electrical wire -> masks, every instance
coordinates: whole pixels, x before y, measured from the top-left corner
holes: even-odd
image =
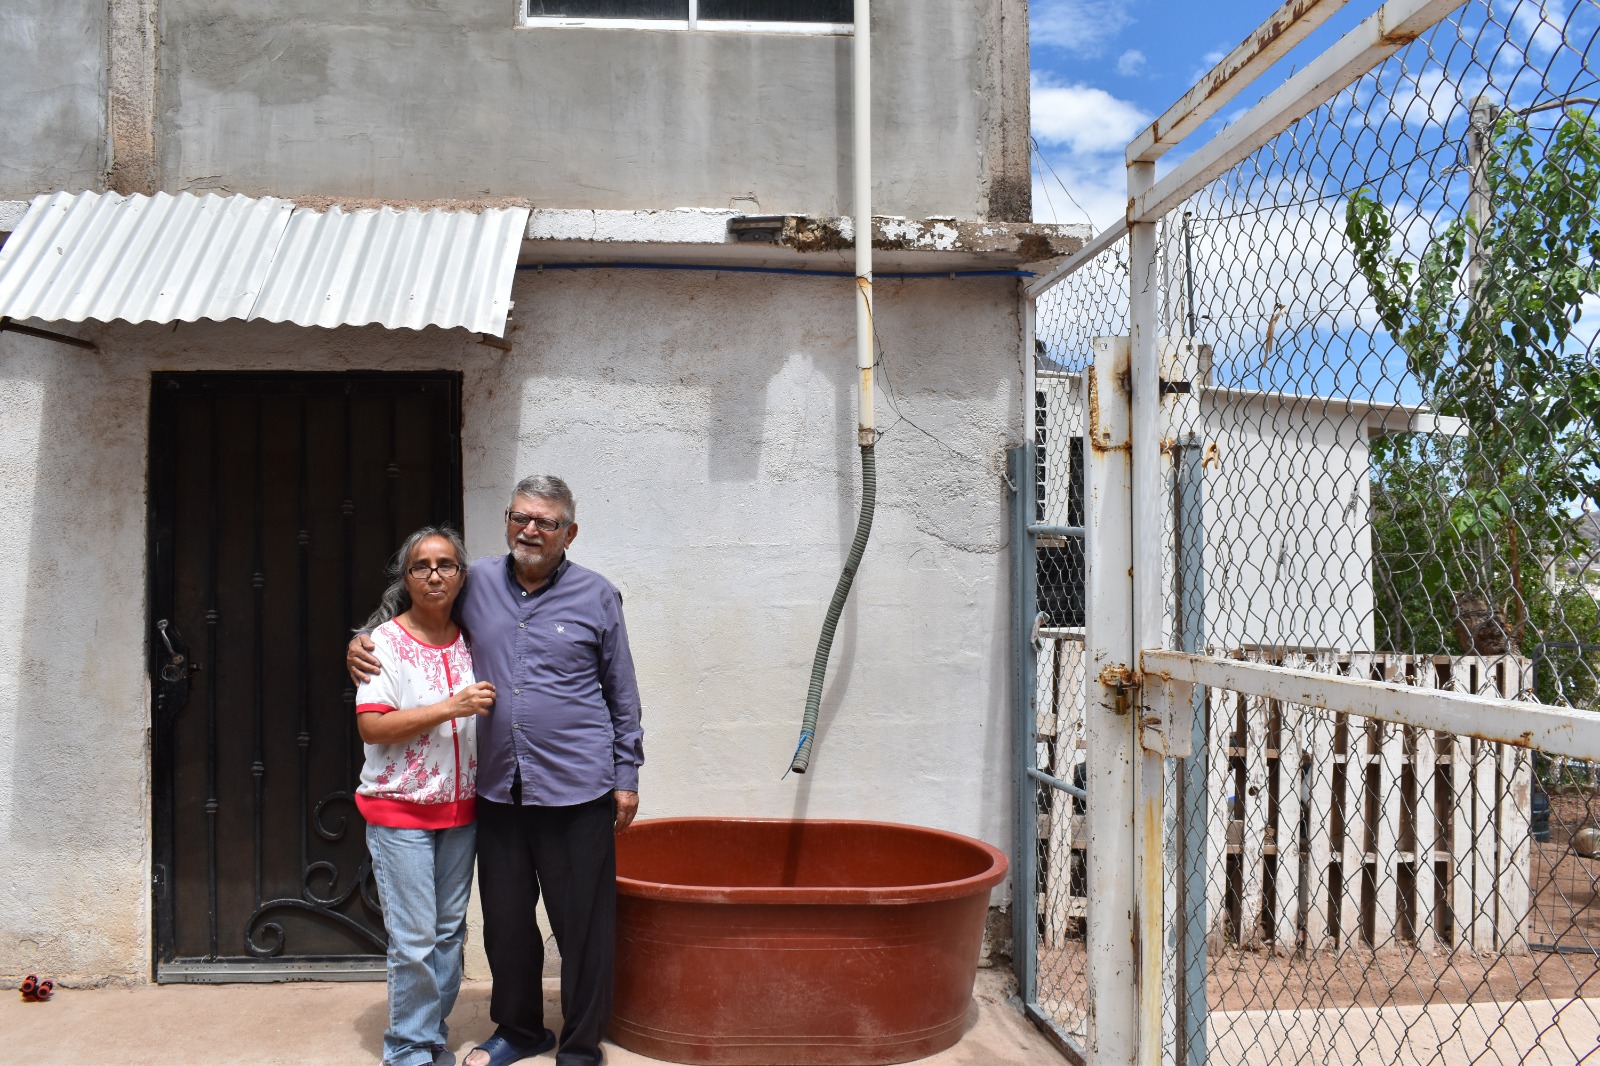
[[[742,265],[631,263],[612,263],[519,264],[516,270],[538,272],[572,270],[646,270],[787,275],[809,277],[854,279],[857,275],[852,271],[835,271],[799,268],[761,267]],[[900,280],[924,280],[982,278],[1031,278],[1036,276],[1035,272],[1016,269],[973,270],[885,273],[874,273],[875,279]]]
[[[1034,153],[1039,160],[1050,173],[1069,200],[1085,217],[1092,230],[1094,226],[1093,218],[1085,208],[1076,199],[1040,149],[1036,138],[1030,136],[1030,140]],[[1046,196],[1048,201],[1048,192],[1046,187]],[[1052,215],[1055,213],[1052,205]]]

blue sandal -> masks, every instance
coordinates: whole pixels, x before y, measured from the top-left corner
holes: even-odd
[[[485,1066],[508,1066],[523,1059],[539,1055],[553,1048],[556,1042],[556,1036],[553,1031],[546,1029],[542,1038],[533,1045],[526,1047],[519,1047],[498,1034],[492,1036],[474,1048],[468,1055],[480,1051],[486,1052],[489,1057]]]

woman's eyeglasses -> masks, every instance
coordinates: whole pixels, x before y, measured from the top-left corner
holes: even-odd
[[[448,579],[457,575],[461,569],[460,565],[455,562],[447,561],[434,566],[423,563],[416,563],[407,568],[406,573],[417,580],[427,580],[433,572],[437,572],[441,578]]]

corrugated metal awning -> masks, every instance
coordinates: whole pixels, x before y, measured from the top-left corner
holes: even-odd
[[[306,209],[282,199],[161,193],[151,197],[110,193],[57,194],[34,198],[20,225],[0,249],[0,315],[20,320],[156,322],[243,319],[325,326],[380,324],[388,328],[457,327],[503,336],[517,257],[529,214],[528,208],[486,208],[482,210]]]

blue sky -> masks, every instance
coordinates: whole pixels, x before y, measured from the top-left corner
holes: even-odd
[[[1279,6],[1278,0],[1034,0],[1030,5],[1033,131],[1041,155],[1035,157],[1034,214],[1039,221],[1080,222],[1092,220],[1098,230],[1121,214],[1123,206],[1122,150],[1128,140],[1181,95]],[[1190,140],[1196,143],[1281,81],[1297,62],[1303,64],[1378,6],[1358,0],[1340,12],[1260,82],[1261,89],[1243,96]],[[1192,149],[1192,143],[1170,157],[1170,164]]]
[[[1500,0],[1470,5],[1435,33],[1354,87],[1317,122],[1299,125],[1296,146],[1266,153],[1261,170],[1244,167],[1231,183],[1195,198],[1194,245],[1198,331],[1239,384],[1254,388],[1418,397],[1388,340],[1374,333],[1367,294],[1342,237],[1342,193],[1370,184],[1393,212],[1412,254],[1463,208],[1468,180],[1462,155],[1468,100],[1482,90],[1516,108],[1568,96],[1600,96],[1600,71],[1588,56],[1600,38],[1600,6],[1593,0]],[[1031,3],[1035,219],[1107,227],[1125,210],[1124,146],[1277,9],[1276,0],[1035,0]],[[1162,161],[1172,166],[1378,8],[1380,0],[1353,0]],[[1596,351],[1600,301],[1590,299],[1572,344]],[[1531,124],[1546,128],[1561,120],[1549,111]],[[1266,360],[1268,330],[1275,330],[1276,358]]]

